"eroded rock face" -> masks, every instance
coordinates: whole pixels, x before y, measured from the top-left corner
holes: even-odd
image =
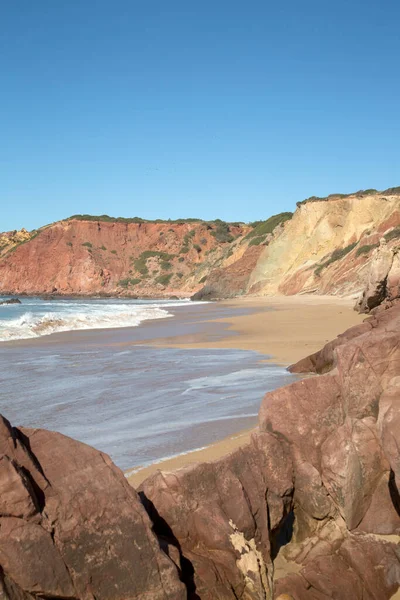
[[[371,195],[351,195],[345,198],[338,197],[325,200],[306,202],[300,205],[293,217],[263,251],[250,277],[248,286],[249,292],[265,295],[312,293],[341,295],[358,294],[366,285],[370,272],[375,271],[375,282],[383,282],[383,289],[374,288],[374,294],[384,293],[386,285],[384,281],[392,262],[391,249],[398,245],[398,238],[388,241],[387,256],[377,259],[373,252],[385,235],[400,224],[400,195],[378,193]]]
[[[160,538],[176,553],[182,578],[188,586],[190,599],[209,600],[291,598],[295,600],[323,600],[327,598],[346,600],[383,600],[391,598],[400,585],[400,504],[399,500],[400,456],[400,406],[400,303],[388,308],[378,310],[367,322],[348,331],[315,355],[301,362],[294,370],[300,371],[307,367],[324,372],[321,376],[303,379],[266,395],[260,409],[259,428],[248,445],[219,461],[167,473],[158,473],[142,483],[141,494]]]
[[[368,271],[366,284],[364,289],[356,303],[355,309],[362,313],[367,313],[384,303],[389,303],[400,298],[400,261],[398,239],[389,247],[384,238],[380,242],[380,246],[373,252]]]
[[[123,475],[104,454],[59,434],[40,430],[17,430],[1,417],[0,422],[0,561],[3,596],[12,600],[32,597],[121,600],[128,598],[138,600],[152,599],[171,600],[186,598],[186,592],[179,579],[177,569],[165,553],[161,551],[157,540],[151,530],[151,524],[134,490],[127,484]]]
[[[252,227],[236,224],[230,224],[228,241],[219,242],[215,236],[214,225],[199,221],[187,223],[151,222],[114,222],[78,219],[72,219],[52,224],[39,230],[28,237],[27,243],[14,242],[12,246],[0,237],[0,289],[2,293],[40,295],[47,294],[68,295],[72,294],[87,295],[133,295],[143,297],[188,297],[200,288],[216,265],[220,267],[229,266],[231,261],[240,261],[238,269],[230,267],[230,278],[238,281],[242,276],[242,288],[237,284],[232,291],[227,285],[227,295],[243,291],[261,249],[249,248],[245,237]],[[243,258],[243,254],[248,254],[249,258]]]
[[[291,500],[293,488],[292,473],[292,463],[285,443],[267,433],[254,434],[250,444],[219,461],[187,468],[171,473],[158,473],[144,482],[141,491],[145,505],[154,523],[157,534],[179,549],[181,555],[182,577],[188,586],[189,598],[207,600],[221,598],[272,598],[272,558],[276,544],[275,535],[282,527],[291,510]]]

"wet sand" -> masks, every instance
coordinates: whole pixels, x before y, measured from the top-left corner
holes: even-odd
[[[171,471],[177,469],[199,462],[210,462],[232,452],[247,443],[255,430],[254,428],[239,432],[234,435],[201,449],[173,457],[137,470],[133,469],[126,472],[125,474],[130,484],[137,488],[145,479],[159,470],[166,471]]]
[[[248,309],[244,314],[204,322],[202,330],[184,335],[158,338],[151,341],[152,345],[163,347],[229,349],[253,350],[265,355],[267,360],[277,364],[287,366],[316,351],[329,341],[350,327],[363,321],[366,315],[359,315],[353,310],[354,298],[338,298],[327,296],[296,296],[290,297],[243,298],[225,301],[220,304],[227,308],[236,309],[240,307]],[[204,449],[182,455],[154,464],[132,473],[134,467],[126,474],[129,482],[136,488],[144,479],[158,470],[169,471],[197,462],[211,461],[231,452],[249,441],[252,430],[247,430],[216,443]],[[225,337],[221,329],[220,324],[224,324]]]

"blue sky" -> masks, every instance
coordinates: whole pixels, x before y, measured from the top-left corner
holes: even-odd
[[[295,202],[308,196],[400,185],[400,34],[400,2],[396,0],[274,1],[194,0],[71,0],[60,2],[53,0],[5,0],[0,7],[0,230],[35,227],[77,213],[154,218],[201,217],[251,221],[294,208]]]

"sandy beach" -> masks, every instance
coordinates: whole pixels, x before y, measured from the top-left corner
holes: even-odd
[[[286,297],[248,297],[220,302],[227,307],[245,307],[251,310],[249,314],[220,319],[216,322],[228,324],[227,331],[235,334],[221,338],[220,333],[216,332],[214,340],[213,321],[199,334],[153,340],[152,345],[187,348],[211,348],[216,349],[231,348],[256,351],[269,357],[267,360],[280,365],[287,366],[316,351],[329,341],[350,327],[362,321],[366,317],[353,311],[354,298],[337,298],[329,296],[317,296],[306,295]]]
[[[183,336],[152,339],[151,345],[163,347],[229,349],[253,350],[266,355],[266,361],[287,366],[316,351],[329,341],[350,327],[363,321],[366,315],[360,315],[353,310],[354,298],[337,298],[329,296],[304,296],[286,297],[248,297],[224,301],[220,304],[229,307],[245,307],[249,309],[249,314],[206,322],[202,332]],[[177,456],[135,471],[134,465],[126,474],[129,482],[136,488],[147,477],[158,470],[169,471],[197,462],[214,460],[236,449],[249,441],[252,430],[245,430],[200,450]],[[227,336],[221,336],[221,332],[214,326],[217,322],[226,324]]]

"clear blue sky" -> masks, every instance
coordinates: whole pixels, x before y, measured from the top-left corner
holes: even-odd
[[[76,213],[171,218],[193,216],[231,220],[256,220],[284,210],[293,210],[295,202],[308,196],[400,185],[400,2],[396,0],[285,0],[281,1],[195,0],[3,0],[0,7],[0,231],[24,226],[30,229]]]

